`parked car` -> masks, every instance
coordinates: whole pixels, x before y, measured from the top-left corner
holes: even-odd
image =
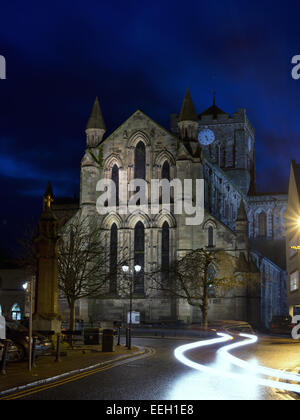
[[[292,317],[290,316],[274,316],[271,321],[270,332],[275,334],[279,334],[290,335],[294,326],[292,322]]]
[[[7,361],[10,362],[16,361],[19,359],[17,346],[10,340],[8,351],[8,356]],[[0,360],[2,360],[3,353],[4,347],[4,341],[2,340],[0,340]]]
[[[6,333],[7,339],[12,340],[17,348],[18,352],[18,358],[20,361],[28,358],[29,350],[29,332],[28,328],[27,328],[16,321],[6,321]],[[53,345],[51,341],[46,337],[34,332],[34,334],[37,338],[36,345],[36,356],[42,356],[40,355],[50,354],[53,349]]]

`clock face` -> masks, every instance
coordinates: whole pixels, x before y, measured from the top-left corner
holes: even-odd
[[[248,141],[248,145],[249,153],[251,151],[252,145],[252,140],[250,136],[249,135]]]
[[[204,129],[200,131],[198,136],[198,140],[200,144],[205,146],[209,145],[213,143],[215,139],[215,136],[212,130],[208,129]]]

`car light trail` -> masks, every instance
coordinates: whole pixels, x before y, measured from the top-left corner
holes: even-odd
[[[174,354],[177,359],[182,363],[194,369],[206,372],[210,372],[214,369],[198,363],[190,360],[184,354],[186,351],[194,349],[223,343],[233,339],[230,335],[221,333],[219,333],[220,338],[218,338],[186,344],[175,349]],[[215,372],[219,374],[219,371]]]
[[[219,338],[186,344],[175,349],[174,356],[183,364],[196,370],[226,378],[241,379],[245,379],[248,375],[251,381],[263,386],[294,392],[300,393],[300,385],[281,382],[252,376],[254,375],[249,372],[262,373],[266,375],[283,379],[290,379],[292,376],[294,381],[300,382],[299,375],[290,374],[261,366],[253,366],[250,362],[245,362],[229,354],[229,351],[235,349],[249,345],[258,341],[257,337],[252,335],[240,334],[243,337],[249,338],[246,340],[226,346],[218,350],[218,354],[231,363],[244,369],[246,373],[242,374],[230,372],[220,369],[203,365],[187,358],[184,354],[187,351],[217,344],[224,343],[234,338],[227,334],[218,333]],[[295,380],[295,376],[298,378]]]
[[[259,365],[255,366],[248,362],[238,358],[229,353],[230,351],[238,348],[256,343],[258,340],[257,336],[246,334],[240,334],[241,338],[242,337],[248,338],[248,340],[232,344],[222,348],[218,350],[218,354],[219,354],[233,364],[243,369],[247,369],[253,372],[280,379],[293,381],[296,382],[300,382],[300,375],[286,372],[279,370],[277,370]]]

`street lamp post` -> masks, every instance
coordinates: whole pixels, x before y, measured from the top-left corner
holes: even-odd
[[[28,368],[31,373],[32,367],[32,342],[33,330],[32,326],[33,324],[32,320],[33,316],[33,280],[32,280],[24,284],[23,283],[23,288],[27,293],[29,290],[29,349]]]
[[[134,274],[140,272],[142,268],[140,265],[135,265],[133,270],[128,265],[124,265],[123,267],[122,265],[122,269],[125,275],[127,275],[126,274],[130,276],[130,295],[129,293],[130,301],[130,313],[129,322],[128,341],[128,349],[131,350],[131,340],[132,320],[132,312],[133,292]]]

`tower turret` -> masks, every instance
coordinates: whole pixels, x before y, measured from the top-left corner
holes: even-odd
[[[189,88],[187,90],[184,99],[179,117],[178,125],[181,139],[187,140],[192,140],[197,141],[198,127],[198,119],[197,115],[192,99]]]
[[[87,141],[87,148],[94,148],[98,146],[101,142],[106,131],[106,128],[102,113],[99,102],[98,97],[96,97],[93,106],[87,125],[86,129]]]
[[[248,248],[248,228],[249,224],[245,207],[243,199],[241,199],[241,200],[237,215],[236,223],[237,245],[238,249],[243,250],[247,250]]]

